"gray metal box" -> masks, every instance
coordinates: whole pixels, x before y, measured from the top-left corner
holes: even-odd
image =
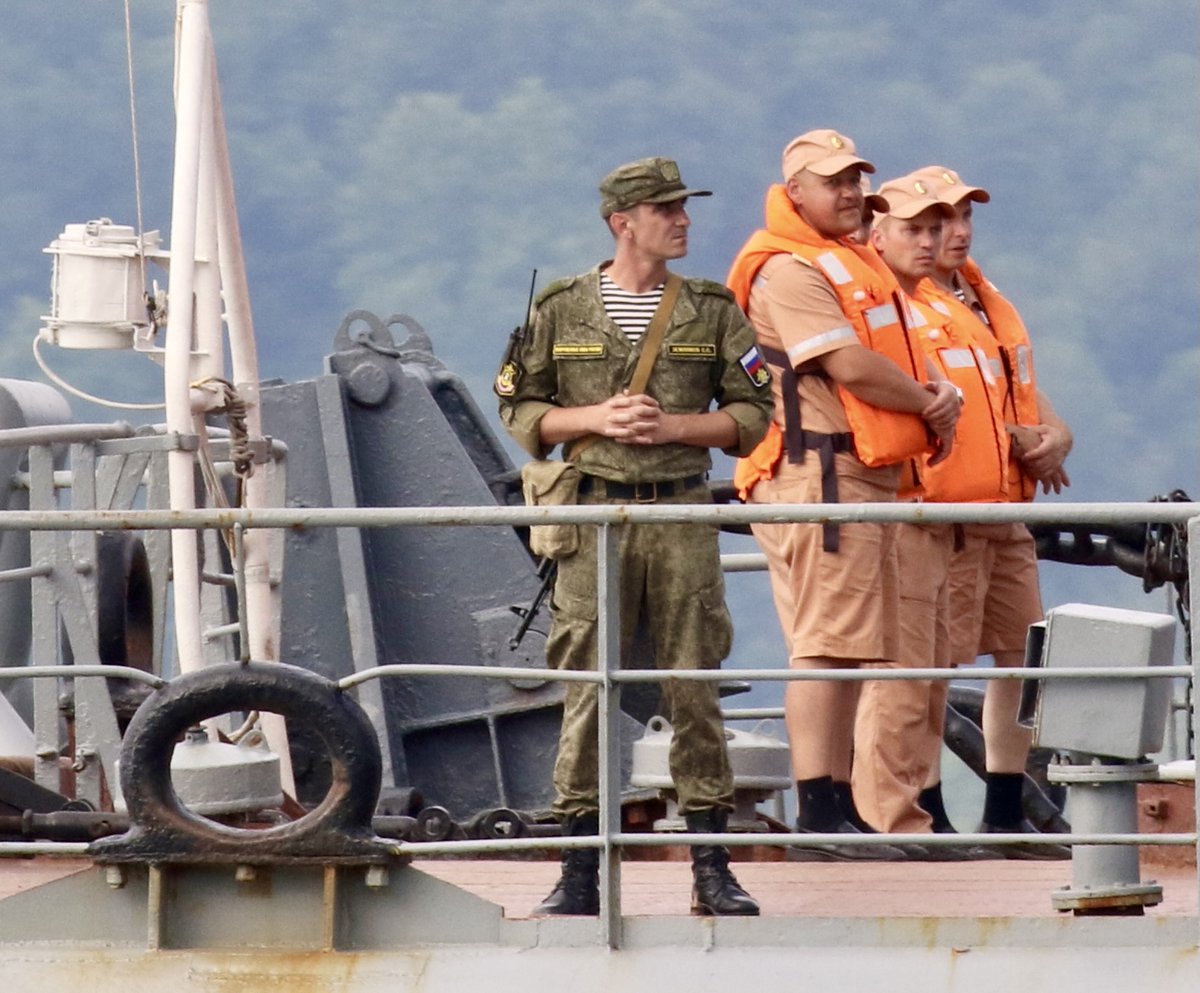
[[[1066,751],[1076,751],[1133,760],[1161,750],[1170,706],[1171,682],[1168,678],[1122,679],[1068,679],[1044,681],[1038,696],[1035,742],[1039,746]],[[1171,665],[1174,653],[1175,621],[1170,615],[1083,604],[1068,604],[1052,609],[1047,615],[1040,664],[1045,669],[1139,667]]]

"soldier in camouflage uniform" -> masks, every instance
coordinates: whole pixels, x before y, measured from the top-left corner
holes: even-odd
[[[705,484],[712,446],[736,456],[751,451],[766,431],[772,408],[768,374],[755,346],[753,330],[725,286],[702,279],[683,279],[644,394],[628,394],[650,308],[661,299],[669,262],[687,252],[686,198],[711,194],[685,188],[674,161],[652,157],[618,168],[601,182],[601,211],[615,239],[615,258],[586,273],[551,284],[539,297],[530,331],[502,368],[496,382],[502,422],[531,455],[543,459],[558,443],[582,472],[579,503],[708,503],[712,499]],[[659,668],[717,668],[730,649],[733,628],[725,603],[715,525],[629,525],[620,534],[622,657],[626,659],[639,618],[649,630]],[[669,761],[680,807],[692,831],[723,832],[732,802],[732,780],[715,683],[668,680],[662,684],[667,714],[674,729]],[[595,687],[567,683],[555,778],[555,808],[567,834],[594,835],[598,825],[597,757],[598,699]],[[596,668],[597,620],[595,529],[583,527],[578,552],[559,561],[546,658],[554,668],[578,670]],[[728,852],[718,845],[693,848],[693,912],[715,914],[758,914],[758,907],[728,870]],[[562,880],[534,914],[594,914],[598,912],[597,851],[565,852]],[[641,298],[641,327],[618,309]]]

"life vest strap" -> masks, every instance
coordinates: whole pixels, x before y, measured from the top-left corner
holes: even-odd
[[[803,465],[808,451],[817,451],[821,467],[822,501],[826,503],[839,503],[834,456],[838,453],[854,453],[854,436],[849,432],[825,433],[804,430],[802,426],[797,374],[784,351],[760,344],[759,351],[767,362],[780,370],[784,412],[784,448],[789,464]],[[823,547],[826,552],[837,552],[839,548],[839,533],[837,523],[828,522],[823,525]]]

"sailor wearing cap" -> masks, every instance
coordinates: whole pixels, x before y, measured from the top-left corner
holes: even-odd
[[[913,471],[903,474],[899,498],[941,502],[982,502],[1003,496],[1007,474],[1008,438],[991,371],[975,349],[969,322],[924,293],[955,210],[934,195],[928,183],[912,174],[883,183],[878,191],[888,208],[872,229],[871,243],[901,284],[911,341],[965,397],[950,455],[933,467],[912,463]],[[945,719],[948,683],[928,680],[880,680],[863,683],[856,718],[852,787],[857,810],[871,826],[884,832],[931,833],[935,825],[918,800],[940,755]],[[949,667],[948,610],[949,565],[954,546],[954,525],[902,523],[897,528],[898,569],[903,583],[899,614],[897,668]],[[928,846],[923,857],[945,859],[978,857],[991,854],[977,848]]]
[[[930,382],[931,368],[909,348],[896,278],[873,251],[848,240],[862,225],[865,201],[861,174],[875,171],[848,137],[830,128],[800,134],[782,150],[782,183],[768,188],[764,228],[752,235],[733,263],[728,282],[755,326],[761,351],[776,374],[774,429],[753,456],[739,463],[736,480],[752,503],[885,502],[895,500],[902,464],[915,458],[935,461],[949,453],[960,402],[952,386]],[[769,562],[774,598],[793,669],[819,671],[895,661],[899,594],[894,524],[858,523],[835,526],[805,523],[752,525]],[[857,833],[862,823],[855,810],[849,782],[858,684],[844,681],[792,681],[785,692],[785,713],[798,792],[797,832]],[[900,858],[901,852],[877,847],[806,845],[793,850],[794,858]]]

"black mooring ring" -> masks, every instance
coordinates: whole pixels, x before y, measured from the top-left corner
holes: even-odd
[[[380,789],[382,762],[377,735],[363,709],[334,683],[306,669],[280,663],[252,662],[209,666],[173,679],[146,699],[131,720],[122,745],[120,780],[132,827],[125,835],[96,842],[90,849],[101,861],[202,860],[268,862],[301,858],[348,858],[377,857],[390,849],[370,829]],[[186,729],[206,719],[237,710],[270,711],[308,727],[325,743],[332,769],[332,784],[322,803],[297,821],[258,830],[234,828],[191,813],[180,801],[171,783],[170,764],[174,744]]]

